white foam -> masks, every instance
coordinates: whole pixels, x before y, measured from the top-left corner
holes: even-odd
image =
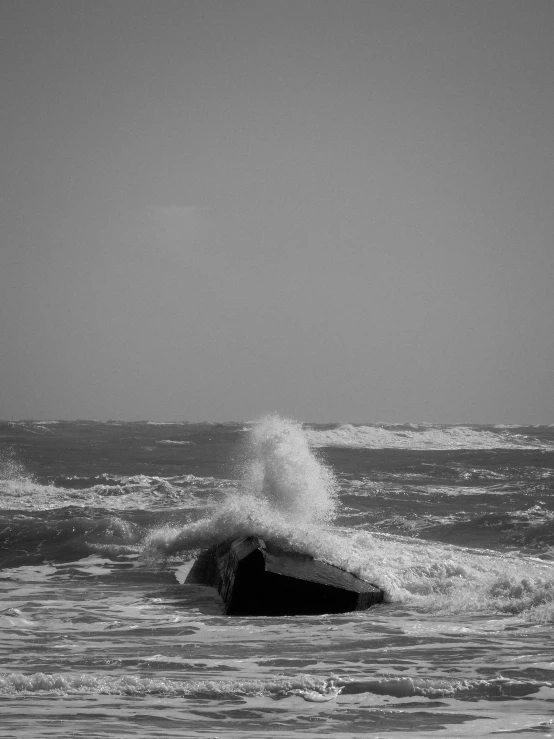
[[[31,511],[50,510],[71,506],[80,507],[100,508],[112,510],[131,510],[139,508],[149,510],[157,510],[165,508],[194,507],[205,507],[205,501],[196,497],[196,493],[233,488],[234,481],[211,478],[202,478],[191,475],[169,478],[141,475],[129,477],[120,477],[114,476],[111,482],[99,482],[89,487],[79,488],[58,486],[50,484],[43,485],[28,477],[26,472],[16,459],[7,462],[0,471],[0,510],[27,510]]]
[[[272,510],[299,523],[323,523],[333,519],[336,507],[336,483],[332,471],[317,459],[309,447],[307,437],[299,423],[273,415],[264,418],[249,430],[247,438],[247,462],[245,466],[243,479],[246,492],[254,498],[265,501]]]
[[[166,554],[205,547],[232,536],[259,535],[291,549],[309,554],[354,573],[384,588],[387,602],[403,603],[418,610],[444,614],[488,613],[510,615],[529,620],[543,622],[554,620],[554,566],[548,562],[446,545],[433,544],[405,537],[366,532],[355,532],[315,526],[295,527],[290,522],[273,515],[263,515],[263,509],[248,512],[239,504],[234,508],[228,505],[216,515],[181,529],[158,529],[149,536],[150,547]]]
[[[165,439],[157,441],[158,444],[169,445],[179,446],[184,445],[190,445],[194,443],[194,442],[183,440],[176,440]]]
[[[384,676],[363,680],[341,677],[284,676],[274,679],[196,680],[188,681],[166,678],[150,678],[137,675],[112,675],[88,673],[75,674],[67,673],[42,674],[0,673],[0,694],[7,695],[22,694],[99,695],[155,696],[221,700],[226,698],[247,697],[266,697],[276,699],[298,696],[309,702],[322,702],[332,700],[339,695],[371,694],[392,696],[396,698],[418,697],[430,699],[449,697],[466,699],[470,695],[483,698],[523,687],[528,692],[538,693],[543,688],[552,688],[553,683],[546,681],[522,680],[500,677],[489,679],[430,678],[405,676]]]
[[[314,695],[335,697],[340,692],[336,687],[333,680],[303,676],[271,680],[183,681],[168,679],[154,679],[132,675],[115,676],[86,673],[79,674],[63,673],[46,674],[42,673],[27,674],[19,673],[0,674],[0,694],[54,693],[59,695],[76,694],[95,694],[140,696],[149,695],[173,697],[174,696],[220,700],[226,697],[266,696],[272,698],[279,698],[306,693],[306,700],[314,700]]]
[[[185,422],[175,421],[146,421],[147,426],[148,425],[159,426],[180,426],[185,425]]]
[[[245,455],[242,485],[218,505],[212,516],[178,529],[170,527],[154,530],[148,537],[145,548],[150,556],[158,551],[166,555],[181,551],[205,547],[234,536],[261,535],[302,551],[315,547],[320,536],[325,536],[325,525],[332,520],[336,510],[337,500],[336,483],[332,471],[319,461],[310,448],[300,424],[277,416],[267,416],[251,428],[245,442]]]
[[[431,427],[426,424],[397,427],[376,425],[359,425],[346,424],[335,428],[328,429],[306,428],[305,432],[311,447],[338,447],[380,449],[388,448],[422,450],[483,449],[553,449],[554,445],[523,434],[516,434],[507,429],[494,431],[488,429],[462,426],[439,426]]]
[[[329,524],[336,502],[332,475],[309,450],[305,435],[297,423],[271,416],[253,427],[248,444],[249,457],[245,465],[244,490],[230,495],[214,509],[212,515],[182,528],[165,527],[151,532],[145,544],[145,555],[171,555],[184,551],[204,548],[228,538],[257,535],[293,550],[306,553],[352,572],[384,589],[387,601],[406,603],[417,609],[446,613],[485,612],[521,615],[541,621],[554,620],[554,567],[551,563],[492,552],[420,541],[412,538],[367,531],[337,528]]]

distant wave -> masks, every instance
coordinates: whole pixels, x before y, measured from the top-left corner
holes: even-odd
[[[184,445],[189,445],[194,444],[194,442],[183,440],[178,440],[165,439],[157,441],[158,444],[169,445],[179,446]]]
[[[159,426],[179,426],[186,425],[186,422],[170,421],[146,421],[146,425]]]
[[[55,425],[57,422],[46,421],[48,422],[36,422],[32,421],[28,422],[24,421],[12,421],[7,424],[8,428],[16,428],[34,434],[39,434],[52,433],[52,429],[47,427],[49,425]]]
[[[337,427],[325,429],[306,427],[305,432],[311,447],[334,447],[380,449],[446,450],[467,449],[554,449],[554,440],[550,441],[540,440],[535,436],[522,433],[515,433],[513,429],[497,428],[493,430],[484,427],[456,426],[431,426],[427,424],[387,425],[361,425],[345,424]]]
[[[167,477],[140,475],[128,476],[100,475],[92,477],[58,477],[50,484],[42,484],[27,476],[24,469],[13,459],[12,470],[0,469],[0,511],[44,511],[67,507],[100,508],[114,511],[131,510],[154,510],[205,507],[206,494],[212,494],[222,490],[233,489],[237,485],[234,481],[208,477],[198,477],[192,474]]]

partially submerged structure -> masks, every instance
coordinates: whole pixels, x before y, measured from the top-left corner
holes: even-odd
[[[378,587],[365,581],[351,573],[307,555],[284,550],[256,536],[227,540],[201,554],[193,565],[186,582],[208,585],[217,588],[224,602],[224,607],[226,615],[291,615],[337,613],[365,610],[374,604],[383,602],[384,592]]]

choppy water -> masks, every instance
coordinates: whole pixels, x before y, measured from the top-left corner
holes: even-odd
[[[303,427],[273,416],[257,424],[193,424],[66,422],[0,423],[0,736],[272,737],[331,736],[533,737],[554,735],[554,428],[354,425]],[[257,533],[350,569],[385,588],[388,602],[363,613],[316,617],[232,618],[223,616],[217,592],[183,582],[198,550],[234,533]]]

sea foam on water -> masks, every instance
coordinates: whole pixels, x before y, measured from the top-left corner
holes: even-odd
[[[551,564],[497,553],[391,535],[378,531],[346,529],[332,525],[338,503],[334,473],[314,454],[301,424],[272,414],[250,428],[245,441],[240,485],[214,507],[212,515],[179,529],[165,528],[152,531],[146,541],[145,554],[169,555],[207,547],[229,538],[257,535],[290,550],[306,553],[349,571],[385,589],[385,601],[403,602],[420,610],[446,613],[471,612],[498,612],[513,615],[532,612],[537,621],[552,620],[554,608],[554,580]]]

